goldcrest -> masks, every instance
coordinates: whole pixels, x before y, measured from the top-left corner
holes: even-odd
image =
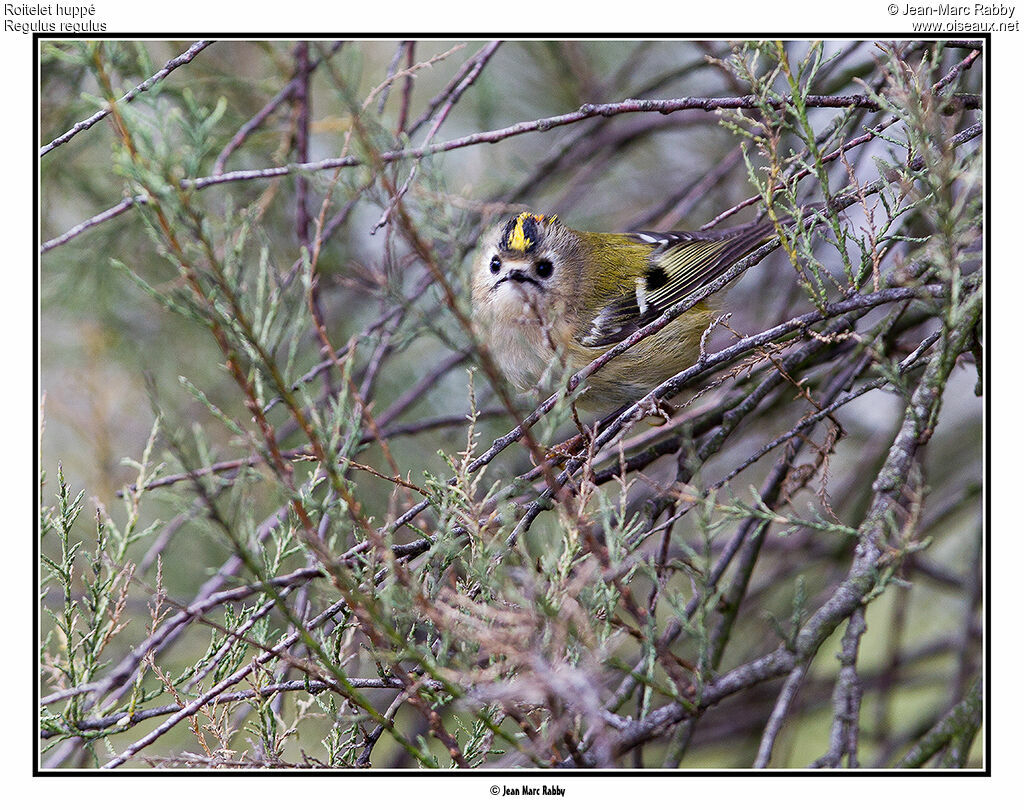
[[[679,232],[591,233],[570,229],[556,217],[523,212],[496,225],[484,236],[473,273],[472,294],[476,322],[481,326],[488,348],[509,380],[522,391],[540,385],[550,370],[578,370],[677,303],[707,284],[775,235],[771,223],[715,231]],[[701,338],[714,317],[715,305],[705,299],[650,337],[644,339],[590,376],[584,384],[590,387],[577,402],[591,410],[615,408],[633,402],[672,375],[692,365],[699,355]]]

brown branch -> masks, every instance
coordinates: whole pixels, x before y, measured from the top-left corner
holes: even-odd
[[[189,47],[185,52],[170,60],[155,74],[141,83],[118,99],[116,103],[128,103],[140,94],[147,91],[177,68],[192,61],[196,55],[214,42],[214,40],[198,40]],[[111,113],[112,106],[97,112],[89,118],[77,123],[70,129],[47,144],[40,148],[39,156],[43,157],[49,152],[69,141],[77,134],[93,126]]]
[[[757,108],[760,104],[754,96],[726,98],[687,97],[678,99],[656,100],[628,99],[618,103],[584,105],[574,112],[516,124],[500,129],[476,133],[440,143],[428,144],[417,148],[382,151],[373,158],[383,164],[410,159],[415,159],[484,143],[494,143],[531,132],[543,132],[591,118],[633,113],[654,112],[666,114],[683,110],[705,110]],[[316,162],[230,172],[180,181],[183,189],[199,190],[224,183],[278,178],[298,172],[316,172],[363,165],[365,159],[350,155]],[[879,103],[865,96],[809,96],[806,102],[807,107],[855,107],[878,109]],[[64,234],[44,243],[40,252],[45,252],[72,239],[85,229],[83,223]],[[90,219],[102,217],[104,222],[128,208],[122,203]],[[971,95],[963,104],[970,109],[980,106],[980,98]],[[784,96],[774,103],[778,106],[784,106],[789,101]],[[148,198],[137,201],[147,204]],[[853,142],[841,148],[851,148]]]

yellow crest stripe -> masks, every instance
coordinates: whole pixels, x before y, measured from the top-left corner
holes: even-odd
[[[507,241],[508,247],[512,250],[520,252],[526,252],[534,241],[526,235],[525,224],[530,218],[539,224],[543,223],[544,217],[530,212],[523,212],[516,218],[514,226],[509,235]]]
[[[515,224],[508,238],[508,244],[511,249],[520,252],[525,252],[533,241],[525,235],[524,223],[527,219],[534,216],[532,214],[525,212],[519,215],[516,219]]]

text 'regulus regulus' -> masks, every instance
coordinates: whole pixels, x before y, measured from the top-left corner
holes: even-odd
[[[525,212],[497,224],[484,236],[473,273],[472,292],[475,316],[490,351],[509,380],[522,391],[538,385],[549,367],[579,369],[692,293],[698,291],[775,235],[772,223],[698,232],[591,233],[570,229],[556,217]],[[705,299],[595,372],[585,382],[589,389],[578,402],[588,409],[613,409],[637,400],[668,377],[690,366],[699,356],[701,337],[714,319],[714,305]]]

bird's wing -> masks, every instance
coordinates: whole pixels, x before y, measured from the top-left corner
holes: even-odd
[[[635,290],[616,297],[600,308],[578,337],[580,344],[590,347],[613,345],[657,318],[667,309],[708,284],[754,250],[769,241],[774,234],[774,226],[768,223],[725,230],[698,232],[663,232],[641,231],[625,235],[630,238],[654,246],[646,270],[637,280]]]

